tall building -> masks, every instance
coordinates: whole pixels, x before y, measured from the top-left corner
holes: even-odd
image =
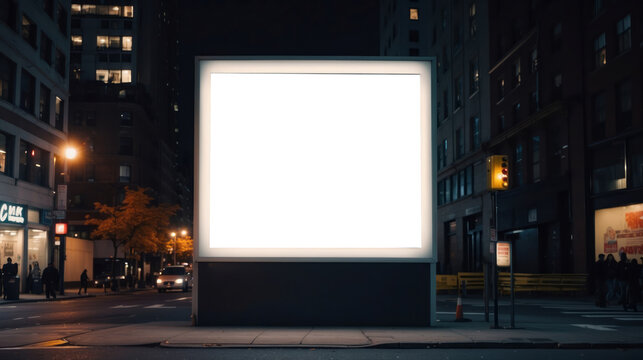
[[[176,88],[176,57],[170,54],[175,37],[168,7],[175,2],[146,0],[75,2],[71,3],[71,73],[70,140],[79,144],[81,161],[71,169],[70,198],[70,235],[89,239],[91,228],[84,225],[85,215],[93,213],[93,203],[97,201],[111,205],[119,204],[124,197],[125,186],[142,186],[151,188],[158,202],[177,203],[177,186],[175,178],[176,146],[173,139],[175,126],[174,115],[178,110],[173,99],[172,87]]]
[[[478,259],[492,261],[491,237],[514,243],[515,271],[535,273],[560,272],[587,273],[597,254],[626,252],[630,257],[641,257],[643,241],[643,165],[641,105],[634,100],[641,95],[641,51],[635,44],[641,43],[641,3],[636,1],[606,2],[601,0],[552,2],[548,1],[468,0],[434,1],[382,1],[381,55],[425,54],[437,57],[437,146],[435,150],[438,169],[438,230],[439,270],[449,273],[480,270]],[[497,217],[492,194],[486,188],[486,157],[494,154],[506,155],[509,167],[509,188],[497,193]],[[428,16],[427,25],[419,30],[420,50],[415,52],[399,29],[415,20],[408,18],[409,13]]]
[[[438,235],[438,272],[451,273],[462,271],[482,271],[484,262],[489,263],[488,254],[492,201],[486,187],[486,153],[483,145],[488,143],[490,135],[489,100],[489,74],[484,70],[489,68],[489,29],[486,1],[391,1],[381,2],[381,46],[380,55],[421,56],[435,56],[437,64],[436,84],[437,117],[434,121],[437,142],[433,149],[437,163],[438,209],[437,231]]]
[[[26,289],[27,273],[37,262],[42,270],[51,261],[57,261],[57,247],[54,242],[51,226],[53,215],[56,185],[63,183],[65,170],[64,150],[67,142],[67,118],[69,102],[68,74],[69,44],[69,1],[60,0],[28,1],[0,0],[0,258],[3,264],[9,256],[19,267],[18,274],[22,280],[22,290]]]
[[[643,39],[643,4],[639,1],[596,1],[583,1],[581,9],[584,20],[580,42],[585,49],[583,58],[579,62],[584,72],[584,93],[581,101],[587,115],[585,120],[586,156],[586,176],[588,184],[587,217],[588,250],[591,262],[601,253],[612,254],[618,258],[618,252],[625,252],[629,258],[640,259],[643,255],[643,108],[640,100],[643,94],[642,80],[643,60],[641,46]]]

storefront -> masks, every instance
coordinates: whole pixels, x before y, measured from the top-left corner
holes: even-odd
[[[621,206],[596,210],[594,215],[595,239],[595,259],[598,259],[598,254],[612,254],[618,262],[620,252],[626,253],[629,259],[638,259],[643,256],[643,205],[642,203],[625,206]]]
[[[29,208],[25,205],[0,201],[0,260],[1,264],[7,263],[7,258],[11,258],[13,263],[18,264],[21,287],[21,292],[27,291],[27,278],[30,273],[41,272],[46,267],[49,254],[48,226],[44,223],[41,209],[37,209]]]

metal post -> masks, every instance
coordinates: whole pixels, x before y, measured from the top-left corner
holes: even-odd
[[[514,256],[513,251],[514,253],[513,241],[509,242],[510,256],[510,280],[511,302],[511,308],[510,325],[511,329],[515,329],[515,301],[514,280],[514,269],[513,271],[514,263],[513,265],[514,260]]]
[[[59,276],[60,295],[65,295],[64,290],[64,277],[65,271],[66,249],[66,235],[60,235],[60,239],[59,256],[60,256],[59,263]]]
[[[489,323],[489,287],[488,287],[490,282],[489,279],[489,264],[484,262],[483,267],[484,285],[483,299],[484,303],[485,321]]]
[[[493,282],[494,314],[494,324],[493,328],[499,328],[499,320],[498,289],[498,283],[497,260],[497,254],[494,253],[492,262],[493,266],[492,270]],[[494,224],[496,235],[496,244],[498,239],[498,220],[497,215],[498,211],[497,204],[497,191],[494,191],[493,194],[494,218]]]

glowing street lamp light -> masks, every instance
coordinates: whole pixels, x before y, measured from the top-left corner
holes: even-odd
[[[78,154],[78,150],[75,148],[70,146],[65,149],[65,158],[68,159],[74,159],[76,158]]]

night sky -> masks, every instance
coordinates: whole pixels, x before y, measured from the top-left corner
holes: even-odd
[[[193,146],[194,88],[194,57],[199,55],[238,56],[285,55],[324,56],[377,56],[379,52],[379,0],[226,0],[202,1],[181,2],[179,18],[180,65],[180,120],[182,125],[183,165],[191,161]]]

